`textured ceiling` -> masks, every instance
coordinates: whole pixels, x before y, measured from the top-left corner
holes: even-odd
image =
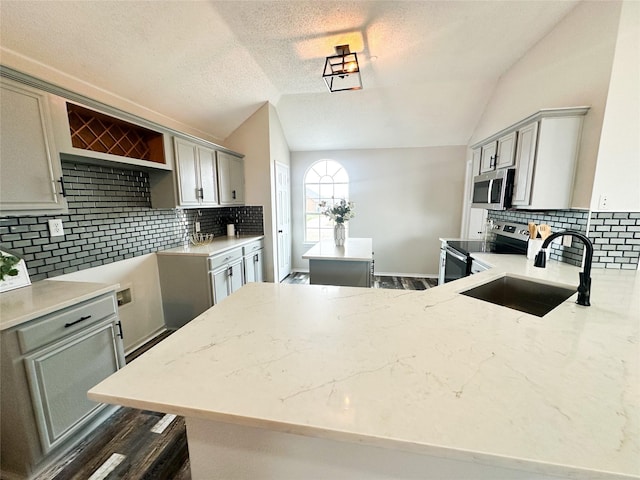
[[[577,1],[330,1],[4,1],[0,1],[0,44],[4,50],[27,57],[223,140],[267,100],[275,105],[291,150],[408,147],[466,144],[500,76],[576,5]],[[364,90],[329,94],[321,77],[325,57],[333,53],[335,44],[349,43],[359,56]]]

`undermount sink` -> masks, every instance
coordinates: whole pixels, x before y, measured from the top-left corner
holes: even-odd
[[[545,315],[577,292],[577,288],[562,287],[506,275],[502,277],[462,292],[462,294],[471,297],[524,312],[541,317]]]

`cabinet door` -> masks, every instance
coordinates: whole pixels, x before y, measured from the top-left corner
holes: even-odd
[[[198,146],[197,151],[199,162],[199,166],[201,190],[201,205],[206,206],[218,206],[218,200],[216,166],[216,151],[205,147]]]
[[[254,282],[263,282],[263,249],[259,249],[244,257],[244,273],[245,283]]]
[[[264,282],[263,263],[263,249],[262,249],[255,253],[253,264],[254,262],[254,282]]]
[[[521,206],[530,204],[531,191],[535,164],[535,158],[537,142],[538,123],[535,122],[520,129],[518,133],[518,142],[516,152],[516,170],[514,182],[514,189],[512,197],[512,204]]]
[[[481,148],[478,148],[472,151],[472,177],[477,175],[480,174],[481,156],[482,151]]]
[[[225,205],[244,204],[244,164],[243,159],[223,152],[217,152],[218,183],[220,204]]]
[[[200,175],[196,148],[195,144],[176,137],[174,141],[176,160],[180,202],[181,206],[195,206],[200,205],[200,184],[199,179]]]
[[[0,208],[3,214],[15,213],[29,214],[63,212],[67,209],[66,202],[60,193],[61,189],[59,182],[62,178],[60,160],[53,139],[53,132],[47,94],[37,90],[3,78],[0,84],[0,164]]]
[[[229,293],[232,293],[236,291],[245,283],[244,280],[243,263],[241,257],[234,262],[229,265],[228,284],[229,282]]]
[[[498,139],[497,146],[496,159],[494,162],[496,170],[497,169],[509,167],[514,165],[515,159],[516,141],[517,135],[516,131]]]
[[[87,399],[87,391],[123,366],[122,350],[116,335],[117,324],[114,318],[95,328],[88,329],[75,336],[68,337],[50,346],[25,357],[25,363],[40,440],[45,454],[79,429],[101,410],[105,405]]]
[[[211,272],[210,272],[214,301],[214,305],[220,302],[230,294],[229,281],[229,271],[227,266],[224,266]]]
[[[497,146],[496,141],[481,147],[481,156],[480,173],[485,173],[491,171],[495,169],[495,158]]]

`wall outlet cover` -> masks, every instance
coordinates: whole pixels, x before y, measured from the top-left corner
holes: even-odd
[[[201,231],[201,227],[200,222],[197,222],[196,220],[195,225],[195,232],[198,233]]]
[[[572,236],[568,235],[564,235],[562,238],[562,245],[566,247],[571,247],[572,245]]]
[[[599,209],[603,210],[608,208],[608,196],[604,194],[601,194],[599,198]]]
[[[48,222],[49,230],[51,238],[52,237],[56,237],[63,236],[65,235],[62,220],[60,219],[50,219]]]

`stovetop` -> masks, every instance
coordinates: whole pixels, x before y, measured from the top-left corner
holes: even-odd
[[[480,252],[510,254],[526,254],[529,234],[527,225],[507,222],[495,222],[492,231],[491,240],[460,240],[448,241],[447,245],[464,255]]]

